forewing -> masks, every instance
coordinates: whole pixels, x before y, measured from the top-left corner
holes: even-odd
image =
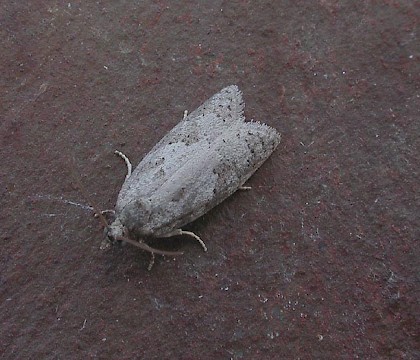
[[[144,158],[123,185],[117,201],[117,210],[133,197],[133,193],[140,197],[145,197],[152,194],[175,172],[195,154],[211,144],[224,133],[244,122],[243,111],[244,104],[241,93],[237,86],[232,85],[223,89],[209,99],[184,119],[162,138]]]
[[[218,136],[212,143],[202,148],[191,156],[188,161],[178,167],[176,171],[169,175],[166,182],[154,193],[148,198],[148,202],[151,206],[152,215],[147,225],[155,236],[163,236],[172,230],[183,226],[201,216],[236,191],[261,165],[270,155],[280,142],[280,134],[274,129],[256,122],[241,123]]]

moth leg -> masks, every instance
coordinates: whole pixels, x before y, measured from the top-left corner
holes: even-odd
[[[250,190],[253,188],[249,186],[241,186],[237,189],[240,190]]]
[[[149,272],[152,268],[154,264],[155,260],[155,255],[152,251],[151,256],[148,267],[148,270]]]
[[[113,152],[118,155],[125,161],[127,168],[127,172],[126,179],[128,179],[131,175],[132,171],[132,167],[131,163],[126,155],[125,155],[121,152],[117,150]]]
[[[165,234],[166,235],[161,237],[169,237],[183,235],[187,235],[192,237],[198,241],[205,251],[207,251],[207,248],[205,244],[201,239],[201,238],[192,232],[188,231],[185,231],[181,229],[176,229],[169,233]]]
[[[179,229],[181,233],[180,235],[188,235],[196,239],[200,244],[203,248],[206,253],[207,249],[207,248],[205,244],[201,239],[201,238],[192,232],[188,231],[184,231],[180,229]]]
[[[111,242],[107,239],[103,239],[100,246],[100,250],[105,250],[110,248],[111,246]]]
[[[115,215],[115,210],[104,210],[100,212],[102,215],[107,214],[111,214]],[[94,216],[95,218],[99,217],[99,214],[95,213]]]
[[[183,116],[183,121],[188,115],[188,110],[185,110]]]

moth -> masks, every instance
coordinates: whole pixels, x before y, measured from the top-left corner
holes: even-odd
[[[154,254],[169,255],[179,255],[183,252],[171,252],[153,248],[143,241],[149,238],[166,238],[179,235],[187,235],[196,239],[206,252],[207,248],[199,236],[191,232],[182,230],[182,227],[198,218],[220,203],[239,189],[273,152],[279,144],[281,136],[275,129],[259,122],[246,122],[243,114],[244,106],[241,93],[237,86],[231,85],[221,90],[188,115],[184,113],[184,118],[155,145],[133,171],[129,160],[122,152],[116,151],[126,162],[128,172],[117,199],[115,210],[115,220],[105,228],[106,239],[101,245],[101,249],[116,241],[125,241],[151,253],[153,264]]]

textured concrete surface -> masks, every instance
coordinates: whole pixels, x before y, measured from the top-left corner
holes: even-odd
[[[0,224],[0,355],[2,359],[96,359],[258,359],[420,359],[419,330],[419,135],[420,83],[419,8],[415,1],[113,1],[0,1],[1,70],[0,127],[1,185]],[[184,237],[153,242],[153,246],[186,252],[176,259],[158,257],[152,272],[147,272],[148,255],[128,245],[101,252],[102,230],[76,186],[75,173],[92,199],[101,209],[112,208],[125,175],[124,165],[112,152],[122,150],[136,163],[181,117],[185,109],[192,110],[223,86],[238,83],[244,94],[247,116],[276,127],[284,137],[278,149],[250,181],[253,191],[238,193],[189,227],[207,241],[207,254],[192,240]]]

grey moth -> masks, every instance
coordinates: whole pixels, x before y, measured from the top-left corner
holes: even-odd
[[[182,227],[200,217],[239,189],[273,152],[280,142],[280,134],[273,128],[258,122],[246,122],[243,114],[244,104],[241,93],[237,86],[231,85],[221,90],[184,118],[156,144],[131,173],[131,164],[124,154],[116,152],[126,161],[128,172],[117,199],[115,210],[115,220],[105,228],[106,238],[101,247],[102,248],[115,241],[125,241],[150,252],[154,259],[154,254],[169,255],[177,255],[182,253],[159,250],[151,247],[142,240],[149,238],[164,238],[183,234],[195,237],[206,251],[205,243],[194,233],[182,230]]]

